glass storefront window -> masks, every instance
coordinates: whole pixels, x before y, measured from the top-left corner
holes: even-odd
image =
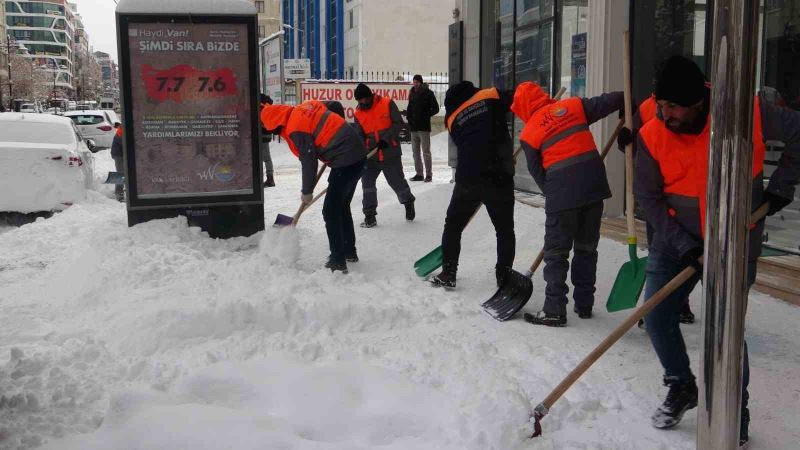
[[[560,56],[558,85],[567,89],[565,97],[577,96],[586,97],[586,64],[588,36],[587,29],[588,0],[568,1],[561,7],[560,22]]]
[[[552,18],[554,14],[554,0],[516,0],[517,6],[517,18],[516,23],[518,27],[536,23],[546,19]]]
[[[501,0],[495,3],[495,8],[497,20],[496,26],[495,47],[495,51],[493,57],[493,72],[494,86],[501,90],[509,90],[514,88],[514,74],[513,70],[514,58],[514,5],[513,0]]]

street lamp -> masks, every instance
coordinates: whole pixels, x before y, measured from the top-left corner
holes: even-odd
[[[305,58],[306,56],[306,45],[307,47],[306,31],[302,29],[294,27],[290,25],[286,24],[282,24],[283,28],[299,32],[303,34],[303,45],[300,46],[301,54],[300,58]]]

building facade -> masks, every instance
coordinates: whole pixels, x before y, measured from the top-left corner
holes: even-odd
[[[4,45],[0,45],[0,105],[4,105],[12,99],[6,99],[4,95],[8,92],[7,85],[9,78],[8,66],[9,58],[7,49],[9,46],[6,41],[8,37],[7,32],[5,14],[5,5],[4,1],[0,1],[0,43]]]
[[[282,0],[282,14],[285,32],[284,39],[284,58],[291,59],[309,59],[312,78],[341,78],[344,72],[343,37],[343,22],[344,0]]]
[[[670,55],[679,54],[692,58],[708,73],[710,64],[713,6],[712,0],[456,0],[451,4],[454,20],[461,28],[459,67],[451,67],[451,73],[480,85],[511,89],[525,81],[535,81],[552,94],[562,87],[566,88],[566,96],[592,96],[623,89],[622,56],[623,30],[631,29],[633,97],[637,102],[650,95],[659,63]],[[777,89],[788,107],[800,110],[800,0],[764,0],[760,14],[759,67],[757,85],[759,90],[769,87]],[[768,221],[769,243],[786,250],[800,253],[800,202],[795,201],[780,217],[770,217]],[[613,195],[605,204],[608,216],[622,216],[624,209],[624,161],[621,152],[614,151],[606,158],[606,168]],[[615,115],[591,127],[597,145],[601,146],[611,134],[618,120]],[[534,192],[538,191],[524,164],[518,164],[515,181],[518,188]],[[779,148],[770,148],[765,175],[769,175],[780,154]],[[509,116],[509,126],[517,143],[523,124]]]
[[[258,37],[261,39],[268,37],[282,29],[281,6],[281,0],[251,0],[254,4],[256,8],[258,16]]]
[[[73,50],[75,31],[75,14],[71,5],[64,0],[5,0],[7,33],[27,48],[27,57],[31,59],[35,65],[48,73],[48,77],[53,86],[51,96],[65,95],[70,96],[74,95],[74,57]]]
[[[108,53],[98,51],[93,53],[100,67],[102,88],[104,96],[109,96],[118,97],[119,87],[119,77],[117,65],[111,58]]]
[[[413,0],[396,1],[392,0],[349,0],[345,3],[344,14],[344,61],[345,71],[349,78],[355,73],[374,71],[406,71],[423,74],[447,71],[447,26],[452,20],[453,4],[445,1]]]

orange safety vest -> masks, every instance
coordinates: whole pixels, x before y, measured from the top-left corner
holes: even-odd
[[[569,98],[546,106],[534,112],[520,135],[520,140],[541,152],[543,166],[546,170],[568,166],[583,159],[585,154],[596,151],[596,146],[588,124],[582,102],[580,98]]]
[[[641,123],[644,124],[656,117],[657,113],[657,109],[658,105],[655,99],[655,95],[653,94],[641,103],[638,108],[638,112],[641,120]]]
[[[323,103],[319,101],[311,100],[294,107],[286,126],[282,130],[281,135],[288,142],[290,149],[295,156],[299,158],[299,152],[291,138],[291,134],[300,132],[309,134],[313,136],[315,148],[325,148],[331,141],[342,126],[347,126],[344,119],[335,114],[331,113]]]
[[[640,131],[640,135],[653,158],[658,162],[664,182],[664,190],[669,208],[668,213],[690,231],[699,236],[704,236],[707,193],[708,153],[711,120],[708,120],[702,134],[696,135],[675,133],[669,130],[660,119],[649,123]],[[759,177],[763,172],[766,147],[763,137],[759,101],[756,97],[754,110],[753,131],[753,161],[752,174],[753,178]]]
[[[470,99],[465,102],[450,115],[447,121],[447,127],[448,131],[452,132],[452,125],[458,115],[466,109],[478,102],[485,100],[494,99],[499,100],[500,98],[499,94],[496,88],[487,88],[479,91],[473,95]]]
[[[372,107],[366,111],[356,107],[354,114],[367,138],[365,144],[369,149],[370,145],[370,137],[374,138],[374,144],[381,140],[380,134],[385,131],[391,129],[393,125],[391,117],[390,106],[391,100],[385,97],[375,95]],[[378,156],[381,162],[383,159],[383,151],[379,149]],[[389,142],[390,145],[397,145],[397,142]]]

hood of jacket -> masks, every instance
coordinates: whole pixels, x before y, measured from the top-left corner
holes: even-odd
[[[291,114],[294,108],[292,106],[284,105],[266,105],[261,111],[260,118],[263,126],[268,132],[273,132],[278,128],[283,126],[284,130],[288,123]]]
[[[519,118],[526,123],[535,112],[543,107],[556,102],[548,94],[543,91],[539,85],[533,82],[524,82],[518,86],[515,92],[513,102],[511,108],[512,112]]]

